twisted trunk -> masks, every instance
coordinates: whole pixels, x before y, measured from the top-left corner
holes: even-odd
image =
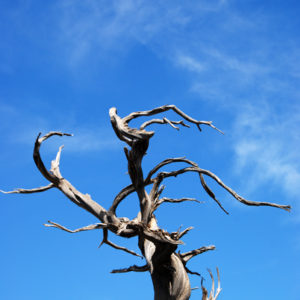
[[[179,239],[192,229],[192,227],[170,233],[158,227],[154,213],[163,202],[180,203],[186,201],[198,201],[192,198],[184,198],[174,199],[166,197],[161,197],[164,187],[162,183],[165,178],[175,177],[188,172],[193,172],[199,175],[201,184],[206,193],[215,201],[224,212],[228,213],[206,183],[204,176],[210,177],[238,201],[244,204],[254,206],[268,206],[280,208],[289,211],[291,206],[273,203],[248,201],[239,195],[212,172],[199,168],[197,164],[185,158],[168,158],[158,164],[144,177],[142,167],[142,160],[148,148],[150,138],[154,135],[154,131],[146,131],[145,128],[152,124],[167,124],[178,130],[177,125],[189,127],[184,121],[194,124],[201,130],[200,125],[205,125],[220,131],[209,121],[199,121],[192,118],[173,105],[166,105],[147,111],[134,112],[123,118],[118,117],[116,108],[111,108],[109,112],[113,128],[118,138],[130,147],[124,149],[128,164],[128,171],[132,183],[121,190],[115,198],[109,210],[93,200],[89,194],[83,194],[61,175],[59,167],[62,145],[59,149],[56,158],[52,161],[50,171],[45,166],[40,155],[40,147],[44,141],[53,136],[70,136],[70,134],[58,132],[50,132],[43,136],[39,134],[35,143],[33,157],[36,165],[41,173],[50,183],[46,186],[30,189],[18,189],[4,193],[19,193],[23,194],[43,192],[52,188],[57,188],[75,204],[89,212],[101,222],[72,230],[54,222],[49,221],[45,226],[57,228],[72,233],[97,229],[103,230],[103,239],[100,245],[104,244],[133,255],[141,257],[141,255],[122,246],[117,245],[110,241],[108,237],[109,232],[127,238],[138,236],[139,240],[138,245],[147,262],[143,267],[134,265],[127,268],[113,270],[112,273],[139,272],[150,272],[154,289],[155,300],[186,300],[190,298],[191,291],[188,273],[198,275],[199,273],[193,272],[186,267],[188,261],[199,254],[215,249],[213,245],[203,247],[183,253],[176,252],[178,244],[183,244]],[[137,218],[131,219],[117,216],[116,211],[117,207],[127,196],[133,192],[137,193],[139,199],[140,211]],[[169,111],[170,110],[182,117],[181,121],[171,121],[166,118],[160,119],[156,118],[145,122],[138,128],[133,128],[128,125],[131,120],[141,117],[150,116]],[[202,300],[216,300],[221,290],[219,272],[217,268],[218,280],[218,286],[215,293],[213,274],[209,271],[212,281],[212,288],[210,294],[202,284]],[[189,166],[168,172],[161,170],[164,166],[180,162]],[[152,185],[151,192],[147,193],[144,187]]]
[[[179,255],[175,251],[177,246],[161,243],[156,244],[146,239],[140,239],[140,248],[147,261],[152,280],[154,291],[154,300],[186,300],[190,298],[191,291],[189,278],[183,262]],[[152,219],[151,222],[151,229],[157,229],[156,221]]]

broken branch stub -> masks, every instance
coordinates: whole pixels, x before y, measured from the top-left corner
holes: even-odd
[[[178,246],[184,244],[180,239],[193,228],[189,227],[180,233],[180,229],[170,233],[160,228],[155,217],[154,213],[164,201],[170,203],[200,202],[194,198],[184,197],[177,198],[161,197],[164,188],[163,181],[168,178],[172,178],[190,172],[198,173],[202,187],[224,212],[228,213],[205,181],[206,177],[210,178],[229,193],[238,201],[245,205],[260,206],[271,206],[289,211],[291,206],[265,202],[257,202],[246,200],[225,184],[220,178],[210,171],[202,169],[194,162],[183,157],[166,159],[159,163],[150,170],[145,177],[142,168],[142,161],[148,149],[150,140],[154,135],[154,131],[146,131],[147,127],[154,124],[161,125],[165,124],[177,130],[182,126],[189,128],[193,124],[201,131],[200,126],[204,125],[223,133],[214,126],[211,121],[200,121],[191,117],[173,105],[165,105],[150,110],[134,112],[122,118],[117,113],[116,108],[111,108],[109,113],[112,126],[118,138],[128,145],[124,148],[131,184],[123,188],[116,196],[112,202],[110,209],[106,210],[102,205],[92,199],[89,194],[83,194],[61,175],[60,166],[61,155],[63,146],[59,147],[56,157],[51,163],[50,171],[46,168],[40,154],[40,148],[43,142],[54,136],[71,136],[71,134],[53,131],[43,136],[39,134],[34,145],[33,158],[37,168],[49,184],[41,187],[30,189],[18,189],[8,192],[0,191],[7,194],[29,194],[43,192],[56,187],[73,203],[89,212],[100,222],[72,230],[61,225],[50,221],[44,226],[53,227],[71,233],[99,229],[103,230],[103,239],[100,245],[106,244],[114,248],[139,257],[144,257],[147,263],[143,266],[134,265],[127,268],[113,270],[112,273],[142,272],[150,272],[154,290],[155,300],[189,300],[191,289],[187,273],[202,276],[197,272],[191,271],[186,266],[190,259],[198,255],[215,249],[215,246],[207,246],[183,253],[177,250]],[[125,217],[117,217],[116,212],[119,205],[128,196],[134,192],[137,194],[140,207],[137,217],[131,220]],[[138,236],[138,246],[142,255],[112,242],[108,238],[109,232],[121,237],[129,238]],[[137,128],[130,127],[129,123],[133,120],[142,117],[148,117],[167,112],[172,110],[181,120],[171,120],[164,116],[160,118],[154,118],[144,122]],[[217,268],[218,280],[218,286],[215,293],[214,279],[211,271],[209,271],[212,281],[212,287],[210,295],[202,283],[202,300],[216,300],[221,290],[219,271]],[[166,172],[163,167],[178,163],[185,163],[185,167]],[[145,187],[153,185],[148,194]]]

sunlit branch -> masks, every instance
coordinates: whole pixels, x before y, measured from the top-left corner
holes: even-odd
[[[173,121],[166,119],[168,118],[164,118],[162,119],[154,119],[144,122],[140,127],[141,130],[145,129],[148,126],[152,124],[168,124],[174,128],[175,129],[179,130],[179,127],[173,125],[175,124],[182,125],[184,127],[190,128],[190,126],[184,123],[183,120],[177,121]]]
[[[15,190],[11,191],[4,191],[0,190],[0,192],[4,193],[5,194],[15,194],[13,193],[22,194],[27,194],[43,192],[52,188],[56,186],[52,183],[49,184],[49,185],[36,188],[31,189],[27,189],[19,188]]]
[[[108,224],[100,223],[92,224],[84,227],[73,230],[71,230],[57,223],[50,221],[47,222],[50,224],[44,224],[44,226],[48,227],[52,227],[57,228],[70,233],[77,233],[77,232],[93,230],[98,229],[102,229],[106,227],[107,225]]]

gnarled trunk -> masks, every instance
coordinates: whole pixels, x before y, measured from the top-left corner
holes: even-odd
[[[191,291],[189,278],[183,261],[179,255],[175,252],[177,247],[176,245],[171,245],[167,243],[154,243],[144,238],[140,238],[139,244],[142,252],[147,261],[153,284],[154,292],[154,300],[186,300],[190,298]],[[149,223],[149,229],[154,230],[159,230],[154,216]]]
[[[86,210],[97,218],[101,223],[92,224],[75,230],[71,230],[59,224],[49,221],[45,226],[54,227],[72,233],[89,230],[99,229],[103,230],[103,243],[136,256],[141,255],[124,247],[112,243],[108,238],[109,232],[128,238],[135,236],[139,237],[139,247],[147,262],[143,267],[134,265],[128,268],[113,270],[112,273],[139,272],[150,271],[154,289],[155,300],[186,300],[190,298],[191,291],[188,273],[199,275],[199,273],[190,271],[186,266],[187,262],[196,255],[215,249],[214,245],[203,247],[183,253],[176,252],[178,245],[183,243],[179,240],[193,227],[170,233],[158,227],[154,213],[163,202],[176,203],[187,201],[200,201],[190,198],[182,198],[176,199],[161,197],[164,187],[162,183],[165,178],[175,177],[188,172],[199,174],[201,185],[207,193],[220,207],[223,211],[227,212],[207,185],[204,176],[209,177],[232,195],[238,201],[246,205],[259,206],[270,206],[279,208],[289,211],[291,206],[273,203],[249,201],[243,198],[232,189],[226,185],[212,172],[202,169],[194,162],[182,157],[166,159],[155,166],[144,179],[142,167],[142,160],[148,148],[150,138],[154,135],[154,131],[146,131],[145,128],[153,124],[167,124],[178,130],[177,125],[189,127],[184,121],[194,124],[201,130],[200,125],[205,125],[220,131],[209,121],[199,121],[192,118],[173,105],[166,105],[147,111],[134,112],[123,118],[118,117],[116,107],[109,110],[111,121],[114,130],[119,139],[126,143],[130,147],[124,149],[128,163],[128,170],[132,183],[121,190],[115,198],[109,210],[93,200],[89,194],[83,194],[61,175],[59,166],[62,147],[60,147],[56,157],[52,162],[50,171],[45,166],[40,155],[40,148],[43,142],[53,136],[70,136],[70,134],[58,132],[50,132],[43,136],[39,134],[35,142],[33,156],[36,166],[44,177],[51,183],[46,186],[32,189],[19,189],[5,193],[38,193],[54,188],[58,189],[75,204]],[[132,192],[137,193],[139,199],[140,209],[138,217],[131,220],[125,217],[118,217],[116,213],[117,206]],[[166,118],[160,119],[156,118],[145,122],[138,128],[129,127],[129,122],[134,119],[145,116],[150,116],[169,111],[170,109],[184,120],[172,121]],[[218,271],[218,287],[215,294],[213,277],[211,271],[212,287],[210,295],[202,285],[202,300],[216,300],[220,292],[220,280]],[[160,171],[164,166],[179,162],[184,163],[185,167],[170,172]],[[144,187],[152,185],[151,192],[147,193]]]
[[[169,257],[164,263],[160,264],[155,264],[151,273],[152,282],[153,282],[155,300],[186,300],[190,298],[191,291],[189,278],[184,266],[182,262],[178,256],[173,252]]]

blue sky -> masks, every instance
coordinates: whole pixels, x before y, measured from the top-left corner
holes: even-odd
[[[194,118],[213,121],[226,135],[205,127],[200,134],[196,128],[183,128],[178,132],[167,126],[152,126],[156,133],[152,139],[144,165],[145,171],[167,157],[185,156],[221,177],[223,181],[249,200],[274,202],[293,205],[291,213],[271,208],[244,207],[212,182],[208,183],[231,215],[225,215],[202,191],[197,177],[188,174],[167,182],[165,197],[194,197],[205,202],[162,206],[157,215],[160,227],[174,231],[181,225],[196,227],[185,238],[181,251],[186,251],[214,243],[217,249],[193,259],[188,267],[205,275],[207,288],[210,284],[207,268],[220,268],[222,289],[219,299],[286,299],[297,300],[299,296],[300,266],[300,151],[300,37],[299,1],[132,1],[73,1],[1,1],[0,5],[0,83],[1,189],[30,188],[47,184],[35,167],[32,158],[33,142],[38,133],[56,130],[73,133],[74,137],[54,138],[43,145],[42,153],[47,166],[54,157],[59,145],[65,144],[61,160],[61,173],[82,192],[89,194],[107,209],[119,190],[129,183],[122,143],[117,140],[109,122],[108,109],[114,105],[122,117],[133,111],[149,109],[165,104],[174,104]],[[138,293],[145,292],[145,300],[153,298],[150,276],[146,274],[109,274],[110,270],[144,262],[105,246],[98,250],[101,235],[99,231],[71,234],[42,226],[48,219],[75,229],[96,222],[92,216],[76,207],[57,191],[51,190],[41,194],[27,195],[0,195],[1,218],[0,279],[0,299],[27,300],[43,299],[92,300],[141,299]],[[138,201],[133,195],[120,206],[119,214],[133,218],[137,215]],[[136,240],[124,240],[111,237],[116,242],[137,250]],[[194,290],[191,299],[201,299],[201,290]],[[199,278],[191,277],[192,287],[200,286]],[[176,118],[174,114],[168,112],[167,117]]]

